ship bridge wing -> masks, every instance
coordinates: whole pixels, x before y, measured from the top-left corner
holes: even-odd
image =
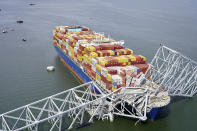
[[[197,62],[196,62],[176,51],[165,46],[161,45],[159,49],[157,51],[145,75],[145,77],[155,83],[159,84],[159,86],[156,91],[156,93],[161,89],[167,90],[170,96],[184,96],[191,97],[195,94],[197,93]]]

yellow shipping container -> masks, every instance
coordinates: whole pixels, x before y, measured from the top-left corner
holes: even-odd
[[[131,61],[136,61],[136,57],[135,57],[132,55],[127,55],[127,57],[129,57]]]
[[[124,61],[123,66],[126,66],[128,64],[125,62]]]
[[[122,61],[120,57],[115,57],[118,59],[118,63],[121,63]]]
[[[88,64],[92,65],[91,57],[90,59],[88,56],[87,60]]]
[[[114,91],[116,91],[116,89],[112,87],[111,91],[112,89],[112,93]]]
[[[56,32],[57,32],[61,29],[59,27],[56,27]]]
[[[100,83],[101,79],[101,76],[100,75],[96,73],[96,81],[97,79]]]
[[[67,32],[65,36],[67,38],[71,35],[70,32]]]
[[[112,75],[107,73],[107,76],[106,77],[108,81],[112,81]]]
[[[120,57],[117,57],[119,63],[121,63],[128,62],[128,59],[127,58],[123,56],[118,56]]]
[[[121,56],[123,62],[128,62],[128,58],[124,56]]]
[[[54,36],[56,40],[60,40],[56,35]]]
[[[57,43],[57,45],[61,50],[61,44]]]
[[[96,49],[94,46],[93,46],[89,46],[86,48],[92,52],[97,50]]]
[[[105,59],[99,59],[99,63],[103,66],[106,66],[104,65],[108,63],[109,62]]]
[[[69,44],[68,49],[72,52],[74,52],[74,50]]]
[[[98,57],[98,54],[94,52],[91,52],[90,55],[91,58],[95,58]]]
[[[77,55],[77,60],[79,60],[81,62],[83,59],[83,57],[79,55]]]
[[[87,52],[83,51],[82,50],[82,54],[85,54]]]
[[[141,55],[138,55],[144,60],[142,61],[146,61],[146,57],[145,57]]]
[[[73,36],[72,39],[71,37],[69,41],[73,42],[74,41]]]
[[[96,64],[96,69],[100,74],[101,72],[101,70],[102,66],[98,64]]]
[[[59,33],[57,33],[56,36],[60,38],[64,36],[63,35]]]
[[[92,64],[91,59],[90,57],[89,59],[89,57],[86,53],[83,57],[86,62],[91,65]]]
[[[114,56],[115,54],[115,52],[111,50],[107,50],[110,54],[110,56]]]
[[[52,42],[57,44],[57,40],[52,40],[54,41]]]
[[[83,43],[85,44],[89,44],[88,41],[84,40]]]
[[[119,52],[117,52],[116,55],[119,56]]]
[[[83,56],[85,61],[88,61],[88,55],[86,54]]]
[[[101,51],[97,51],[100,55],[100,57],[103,57],[103,53]]]
[[[74,58],[74,52],[71,52],[71,58]]]
[[[126,49],[132,52],[130,53],[133,54],[133,50],[128,48],[124,48]]]

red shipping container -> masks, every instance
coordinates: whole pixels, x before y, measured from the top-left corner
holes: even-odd
[[[114,44],[114,49],[123,49],[123,46],[122,46],[118,44]]]
[[[73,36],[73,39],[77,41],[80,40],[82,40],[82,38],[78,36]]]
[[[83,27],[82,26],[82,31],[88,31],[90,29]]]
[[[94,46],[96,50],[97,51],[102,49],[98,46],[100,45],[94,45]]]
[[[57,41],[55,39],[53,42],[54,45],[57,45]]]
[[[91,72],[92,76],[93,79],[96,80],[96,72],[92,70]]]
[[[130,55],[132,52],[127,48],[124,49],[128,52],[127,53],[126,55]]]
[[[136,61],[143,61],[143,60],[140,56],[133,54],[133,55],[136,59]]]
[[[108,69],[108,73],[113,75],[117,74],[117,70],[116,69],[112,69],[106,68]]]
[[[131,77],[135,77],[136,75],[131,72],[132,71],[128,71],[125,73]]]
[[[62,50],[66,49],[66,48],[62,43],[61,48]]]
[[[112,88],[112,84],[106,83],[106,88],[109,90],[113,89]]]
[[[103,50],[114,50],[114,45],[110,44],[105,44],[103,45],[99,45],[100,49]]]
[[[77,57],[77,54],[78,53],[74,52],[74,57],[78,58]]]
[[[77,51],[78,56],[79,55],[82,56],[82,52],[79,48]]]
[[[84,47],[85,48],[82,44],[79,44],[79,49],[82,51],[84,51]]]
[[[65,49],[65,54],[68,55],[68,51],[69,50]]]
[[[145,73],[149,66],[147,62],[144,63],[146,64],[136,64],[135,66],[139,68],[141,71],[141,72]]]

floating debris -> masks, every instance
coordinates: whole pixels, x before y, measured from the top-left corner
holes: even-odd
[[[23,23],[23,20],[17,20],[17,23]]]
[[[23,42],[27,41],[24,37],[22,40],[23,41],[25,41]]]
[[[31,6],[35,5],[37,4],[30,3],[32,4],[28,4]]]
[[[46,70],[51,72],[55,70],[55,67],[53,66],[49,66],[46,68],[48,69]]]
[[[10,31],[14,31],[14,28],[10,28]]]
[[[3,30],[2,33],[8,33],[8,31],[7,30]]]
[[[89,121],[88,123],[84,123],[80,125],[79,125],[75,128],[78,129],[88,126],[90,126],[91,123]]]
[[[3,10],[1,9],[0,9],[1,12]]]

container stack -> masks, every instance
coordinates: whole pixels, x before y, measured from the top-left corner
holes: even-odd
[[[121,87],[130,86],[134,86],[134,83],[132,83],[131,79],[141,73],[145,73],[148,67],[148,63],[146,61],[146,57],[139,55],[133,54],[133,50],[124,47],[122,41],[116,41],[107,37],[102,33],[98,33],[87,28],[82,26],[57,26],[53,33],[54,37],[53,38],[53,43],[65,53],[71,59],[79,66],[82,66],[84,71],[99,85],[104,89],[109,91],[113,91]]]

